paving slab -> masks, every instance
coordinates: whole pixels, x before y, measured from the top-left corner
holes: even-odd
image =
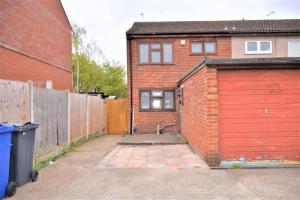
[[[159,135],[155,134],[141,134],[127,135],[117,144],[124,145],[163,145],[182,144],[187,144],[187,142],[182,136],[180,133],[173,132],[171,133],[164,133]]]
[[[121,145],[117,146],[113,151],[106,155],[107,156],[94,167],[98,168],[166,168],[196,168],[200,167],[204,169],[208,169],[207,165],[197,154],[192,151],[188,145],[184,144],[178,144],[174,145],[135,145],[137,146]]]

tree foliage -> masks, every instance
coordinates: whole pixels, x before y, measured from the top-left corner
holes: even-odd
[[[73,79],[73,90],[78,89],[76,88],[77,78],[77,62],[79,66],[79,92],[103,92],[109,95],[114,95],[118,97],[126,97],[126,87],[125,72],[124,67],[118,63],[105,61],[107,62],[102,63],[96,62],[100,55],[104,55],[102,51],[95,42],[90,43],[86,44],[84,41],[85,35],[86,37],[86,32],[84,28],[74,24],[73,27],[73,37],[72,41],[73,45],[72,61]]]

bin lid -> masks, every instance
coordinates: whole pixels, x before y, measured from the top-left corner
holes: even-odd
[[[14,130],[15,128],[14,132],[24,132],[34,129],[38,128],[39,126],[38,124],[30,123],[32,122],[28,122],[22,125],[14,125]]]
[[[14,126],[11,124],[3,123],[5,124],[0,124],[0,134],[2,134],[14,131]]]

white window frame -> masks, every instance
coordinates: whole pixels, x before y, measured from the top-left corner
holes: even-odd
[[[290,43],[295,42],[300,42],[300,39],[292,39],[288,40],[288,57],[299,57],[297,56],[291,55],[292,53],[290,49]],[[300,49],[299,50],[300,52]]]
[[[142,42],[138,44],[138,63],[141,65],[169,65],[174,63],[174,47],[173,42],[165,41],[162,42]],[[147,45],[148,49],[147,62],[141,62],[141,56],[140,45]],[[165,54],[164,49],[165,51],[164,46],[166,44],[172,45],[171,46],[170,51],[171,49],[171,62],[165,61],[164,58]],[[158,62],[153,62],[152,57],[152,53],[155,53],[153,52],[159,53],[160,58]],[[159,47],[154,47],[153,49],[153,45],[157,45],[158,43]]]
[[[162,111],[160,112],[169,111],[176,111],[176,103],[175,90],[173,89],[141,89],[143,90],[139,90],[139,107],[140,111]],[[149,93],[149,107],[147,108],[142,108],[142,93],[145,92]],[[172,92],[173,94],[173,103],[172,101],[173,106],[168,108],[167,106],[166,108],[166,93],[168,92]],[[155,99],[159,99],[161,102],[161,108],[154,108],[152,103]],[[161,94],[158,93],[162,92],[161,93]]]
[[[245,54],[272,54],[272,41],[270,40],[263,40],[261,41],[245,41]],[[268,51],[261,51],[260,48],[260,43],[262,43],[263,42],[269,42],[270,44],[270,50]],[[248,44],[250,42],[255,42],[257,46],[257,51],[249,51],[247,50]]]

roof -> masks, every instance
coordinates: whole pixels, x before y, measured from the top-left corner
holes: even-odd
[[[300,33],[300,19],[280,19],[278,20],[242,20],[220,21],[179,21],[157,22],[135,22],[131,28],[125,33],[128,35],[138,35],[169,34],[206,34],[219,33],[223,34],[228,33],[228,34],[241,33]]]
[[[217,68],[221,70],[228,69],[232,70],[237,69],[278,69],[287,68],[300,69],[300,57],[284,57],[280,58],[253,58],[231,59],[205,59],[201,62],[195,66],[186,74],[180,79],[177,82],[177,86],[178,86],[193,75],[204,67],[206,66],[208,67]]]

